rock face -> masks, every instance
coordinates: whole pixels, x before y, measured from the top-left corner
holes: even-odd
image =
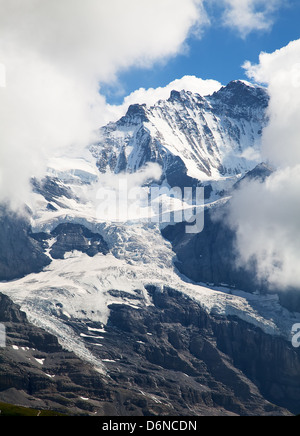
[[[82,225],[68,223],[59,225],[55,230],[51,232],[51,235],[56,237],[56,241],[53,245],[50,252],[53,259],[63,259],[66,252],[70,252],[76,250],[85,253],[89,256],[92,257],[99,253],[107,254],[109,250],[106,243],[101,235],[91,232]]]
[[[49,257],[45,255],[43,246],[41,243],[30,237],[30,226],[26,219],[3,209],[0,213],[0,280],[12,280],[33,272],[38,272],[50,263]]]
[[[109,250],[107,244],[101,235],[92,232],[82,225],[70,223],[64,223],[56,227],[50,234],[42,233],[32,235],[32,237],[44,243],[47,248],[47,240],[55,238],[55,242],[51,245],[50,254],[53,259],[64,259],[64,254],[74,251],[79,251],[86,254],[91,257],[92,257],[99,253],[107,254]]]
[[[273,174],[274,170],[268,165],[264,163],[260,163],[262,164],[257,165],[254,169],[250,171],[235,184],[234,187],[235,189],[239,188],[240,185],[245,182],[253,180],[258,180],[262,182],[264,181]]]
[[[44,196],[45,199],[50,203],[54,201],[58,198],[64,197],[68,199],[74,198],[71,189],[67,187],[62,183],[61,183],[59,179],[47,176],[42,180],[40,181],[36,179],[32,179],[32,184],[34,192],[38,193]]]
[[[288,342],[268,335],[257,328],[234,318],[221,318],[208,315],[201,306],[185,296],[166,286],[163,292],[149,285],[148,290],[153,306],[143,309],[135,309],[126,305],[112,305],[109,321],[103,332],[102,348],[96,345],[100,341],[95,330],[94,337],[90,329],[85,331],[87,335],[86,344],[96,355],[105,360],[109,370],[110,377],[120,385],[130,390],[135,389],[144,393],[143,403],[131,399],[131,404],[135,407],[139,406],[143,408],[143,413],[149,413],[147,406],[149,398],[155,399],[157,404],[156,412],[161,413],[164,407],[171,406],[173,415],[273,415],[285,413],[281,408],[287,409],[292,413],[298,413],[300,406],[300,384],[298,378],[300,367],[300,355]],[[74,324],[74,328],[80,328],[80,324]]]
[[[0,294],[0,322],[4,323],[7,333],[7,347],[0,349],[0,400],[24,406],[53,410],[71,415],[134,416],[145,415],[172,416],[225,415],[250,416],[278,416],[299,413],[300,405],[300,384],[298,375],[300,370],[300,353],[284,340],[267,335],[257,328],[234,318],[219,318],[207,314],[200,305],[167,286],[162,292],[149,284],[148,289],[153,305],[143,309],[136,309],[127,305],[112,305],[110,318],[106,327],[74,320],[70,321],[70,327],[86,337],[86,346],[107,368],[107,374],[100,374],[89,364],[79,359],[72,353],[63,350],[54,336],[30,324],[25,315],[7,297]],[[102,346],[99,348],[99,326],[103,337]]]

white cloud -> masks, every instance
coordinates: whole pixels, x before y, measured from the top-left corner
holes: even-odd
[[[172,81],[171,83],[164,87],[152,88],[149,89],[141,88],[135,91],[125,98],[124,103],[120,106],[110,108],[115,111],[117,116],[123,115],[124,113],[131,104],[145,104],[148,106],[152,106],[160,100],[165,100],[169,98],[172,90],[179,91],[185,90],[200,94],[202,96],[210,95],[214,92],[218,91],[222,86],[222,84],[214,80],[205,80],[192,76],[184,76],[183,78]]]
[[[258,65],[253,65],[249,62],[244,65],[249,76],[258,82],[263,83],[267,83],[271,98],[269,109],[269,113],[271,120],[263,135],[263,153],[266,159],[279,166],[300,164],[300,149],[299,145],[300,129],[300,66],[299,62],[300,56],[300,39],[290,43],[285,47],[271,54],[263,53],[260,56]]]
[[[250,33],[254,31],[265,31],[270,29],[274,23],[274,12],[283,4],[283,0],[221,0],[225,7],[225,10],[223,16],[224,25],[238,30],[242,37],[246,37]]]
[[[268,282],[270,286],[281,291],[289,287],[300,287],[300,271],[299,267],[300,249],[300,235],[299,231],[300,213],[300,204],[298,200],[300,192],[300,165],[291,168],[280,169],[276,172],[264,183],[254,181],[247,183],[234,195],[231,205],[231,223],[237,232],[237,237],[240,265],[246,266],[251,264],[251,260],[255,259],[257,263],[257,275],[260,280]]]
[[[84,0],[64,0],[48,2],[42,2],[35,0],[0,0],[1,9],[0,26],[4,35],[19,46],[28,47],[63,68],[69,69],[70,74],[93,74],[97,80],[111,80],[112,76],[121,68],[126,68],[133,64],[144,65],[150,65],[153,61],[177,54],[192,26],[201,25],[207,20],[203,9],[201,0],[186,0],[183,8],[181,0],[131,0],[127,1],[119,0]]]
[[[270,121],[263,134],[263,158],[276,167],[277,171],[264,183],[252,182],[245,184],[233,198],[230,213],[231,225],[237,229],[237,247],[239,251],[241,260],[246,266],[252,257],[257,260],[257,272],[259,277],[268,280],[271,285],[278,288],[300,287],[300,272],[299,268],[300,250],[300,235],[299,231],[300,215],[300,149],[299,145],[300,131],[300,92],[299,75],[300,39],[271,54],[261,53],[259,65],[244,64],[249,76],[259,82],[268,84],[271,99],[269,109]]]
[[[150,67],[154,62],[161,61],[182,51],[188,34],[207,23],[207,17],[202,6],[202,0],[179,0],[84,0],[59,0],[50,1],[28,0],[0,0],[0,62],[5,65],[7,86],[0,89],[0,115],[1,119],[0,142],[0,202],[9,199],[17,205],[19,199],[27,200],[29,177],[42,171],[48,157],[68,146],[73,147],[86,144],[91,140],[94,129],[109,120],[110,114],[104,98],[99,95],[99,82],[113,81],[119,71],[133,65]]]

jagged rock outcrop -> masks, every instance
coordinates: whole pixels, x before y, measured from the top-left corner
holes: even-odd
[[[32,183],[33,191],[37,193],[42,195],[48,202],[57,201],[57,199],[64,197],[68,199],[75,198],[70,188],[63,184],[59,179],[54,177],[46,176],[44,179],[40,180],[33,178]]]
[[[263,182],[269,177],[273,174],[274,170],[271,166],[266,164],[267,163],[262,163],[258,165],[254,168],[254,169],[250,171],[243,177],[234,185],[234,189],[236,189],[240,187],[243,183],[248,182],[255,180],[257,180],[261,182]]]
[[[63,259],[66,252],[79,251],[85,253],[89,256],[92,257],[99,253],[107,254],[109,250],[107,244],[101,235],[92,232],[83,226],[78,224],[64,223],[55,228],[51,233],[51,237],[56,237],[56,242],[51,246],[50,254],[53,259]]]

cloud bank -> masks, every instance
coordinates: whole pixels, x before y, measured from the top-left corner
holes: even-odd
[[[245,67],[249,76],[258,82],[267,84],[271,98],[269,112],[270,121],[263,134],[263,148],[262,153],[265,160],[277,168],[274,174],[263,183],[255,181],[244,184],[233,198],[230,211],[230,224],[237,232],[237,246],[242,265],[248,265],[254,258],[257,262],[257,273],[259,278],[268,281],[271,287],[278,289],[300,288],[300,271],[299,267],[300,251],[300,234],[299,230],[300,216],[300,149],[299,145],[300,133],[300,66],[297,62],[300,58],[300,40],[292,42],[287,46],[271,54],[261,53],[258,65],[246,63]]]

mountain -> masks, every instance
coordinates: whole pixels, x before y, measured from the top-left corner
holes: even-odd
[[[195,180],[208,183],[215,181],[232,179],[252,169],[259,160],[261,137],[262,131],[267,122],[266,110],[269,100],[268,94],[264,88],[253,86],[241,81],[234,81],[211,96],[205,97],[185,91],[179,92],[173,91],[168,101],[160,101],[151,108],[144,105],[134,105],[129,107],[127,114],[118,121],[101,129],[101,141],[90,148],[97,161],[100,172],[110,171],[117,174],[123,172],[135,172],[149,162],[156,162],[163,167],[163,177],[170,186],[192,186]]]
[[[0,377],[0,401],[70,414],[125,415],[243,415],[288,415],[300,413],[300,351],[291,344],[291,327],[300,321],[300,314],[283,302],[280,296],[255,281],[254,270],[237,270],[234,251],[235,233],[226,224],[226,211],[233,191],[246,180],[256,178],[265,179],[273,173],[260,157],[261,135],[267,123],[268,95],[266,89],[240,81],[233,81],[211,96],[202,96],[186,91],[172,92],[169,99],[151,106],[133,104],[121,119],[99,129],[99,140],[79,156],[61,156],[51,160],[47,172],[42,179],[32,178],[33,195],[23,214],[14,214],[2,206],[0,223],[0,321],[7,329],[7,347],[0,349],[0,373],[9,375]],[[184,223],[164,223],[141,220],[138,216],[116,220],[107,218],[103,212],[106,207],[98,191],[105,187],[112,204],[117,181],[126,176],[127,182],[149,194],[152,184],[168,187],[206,187],[206,204],[202,207],[206,225],[201,233],[187,234]],[[147,164],[159,164],[162,169],[160,181],[154,180]],[[165,208],[169,199],[166,193],[163,198]]]

